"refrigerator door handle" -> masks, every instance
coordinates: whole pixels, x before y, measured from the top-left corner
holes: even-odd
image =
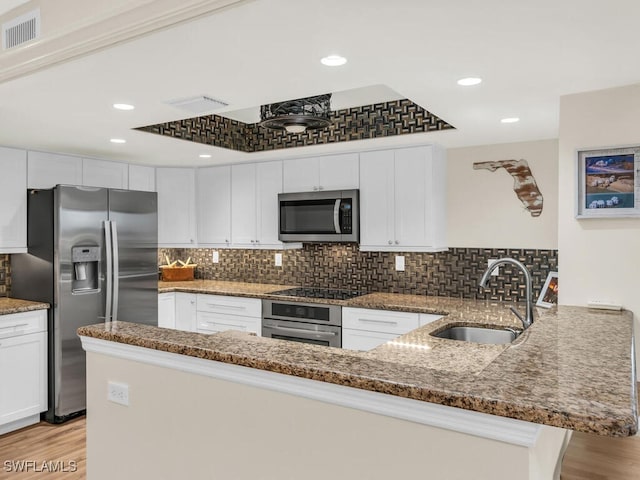
[[[113,263],[111,234],[111,222],[105,219],[104,224],[105,241],[106,263],[106,284],[105,307],[105,323],[111,322],[111,318],[113,279]]]
[[[115,221],[111,221],[112,244],[113,266],[113,291],[112,314],[112,320],[117,322],[118,305],[119,283],[119,251],[118,240],[117,225]]]

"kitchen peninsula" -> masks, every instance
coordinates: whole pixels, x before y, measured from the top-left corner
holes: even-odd
[[[375,293],[336,303],[352,307],[440,314],[447,315],[366,353],[263,338],[237,332],[206,335],[121,322],[85,327],[79,331],[88,354],[88,467],[91,479],[156,477],[223,478],[351,478],[356,475],[372,479],[398,477],[525,479],[556,478],[570,429],[610,436],[631,436],[637,429],[632,315],[628,312],[612,313],[563,306],[548,310],[538,309],[535,324],[510,345],[482,345],[436,338],[430,335],[450,324],[517,325],[506,306],[482,301]],[[192,282],[161,286],[161,291],[180,289],[187,291],[269,298],[269,286],[226,282]],[[127,407],[105,400],[108,381],[127,386]],[[271,292],[283,287],[271,285]]]

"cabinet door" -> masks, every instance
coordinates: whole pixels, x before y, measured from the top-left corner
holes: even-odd
[[[231,238],[231,167],[227,166],[201,168],[196,171],[197,195],[198,243],[202,245],[228,246]]]
[[[128,175],[129,179],[129,190],[147,191],[156,192],[155,179],[155,168],[146,166],[134,165],[129,165],[129,171]]]
[[[196,331],[197,326],[196,305],[196,294],[177,292],[175,294],[175,328],[179,330],[192,331]]]
[[[360,215],[361,247],[376,247],[393,245],[395,240],[394,225],[394,151],[385,151],[365,152],[360,155]]]
[[[158,326],[164,328],[176,328],[176,314],[175,293],[162,293],[158,295]]]
[[[359,188],[359,156],[357,152],[352,154],[332,155],[318,157],[319,190],[334,190],[355,189]]]
[[[427,199],[430,194],[427,190],[426,186],[431,184],[431,151],[427,146],[414,148],[400,149],[395,152],[395,233],[394,244],[397,240],[399,247],[412,246],[427,246],[432,245],[430,234],[431,221],[430,216],[431,208],[427,209]]]
[[[242,247],[254,247],[257,239],[256,230],[256,164],[241,164],[232,166],[231,173],[231,234],[233,246]]]
[[[82,185],[82,159],[77,157],[67,156],[41,152],[28,151],[28,170],[27,183],[29,188],[51,188],[59,184],[74,185]]]
[[[86,186],[110,188],[123,189],[128,189],[128,165],[124,163],[113,162],[93,159],[83,159],[83,179],[82,184]]]
[[[306,192],[318,190],[319,185],[318,158],[306,158],[302,159],[283,160],[283,192]]]
[[[0,234],[0,253],[15,253],[26,252],[27,244],[26,226],[27,222],[27,166],[26,151],[7,148],[0,148],[0,186]]]
[[[282,162],[268,162],[256,164],[256,176],[257,198],[256,212],[257,236],[258,245],[262,247],[278,248],[283,245],[278,239],[278,234],[279,230],[278,225],[279,218],[278,207],[278,194],[282,192]]]
[[[158,200],[158,242],[160,246],[190,246],[196,243],[195,204],[195,176],[194,169],[188,168],[157,168],[156,173]]]
[[[35,333],[0,339],[0,402],[0,425],[38,414],[47,409],[47,403],[46,344],[47,336],[46,332]]]

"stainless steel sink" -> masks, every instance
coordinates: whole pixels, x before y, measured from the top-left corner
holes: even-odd
[[[442,331],[432,334],[432,336],[448,339],[487,344],[508,344],[517,338],[520,332],[513,330],[476,327],[458,326],[450,327]]]

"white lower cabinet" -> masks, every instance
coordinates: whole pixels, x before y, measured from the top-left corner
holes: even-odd
[[[4,315],[0,315],[0,434],[38,422],[40,413],[47,410],[47,314],[45,309],[29,312]]]
[[[442,317],[438,315],[433,315],[404,312],[342,307],[342,345],[344,349],[363,350],[370,350],[397,337]]]
[[[158,327],[167,328],[176,328],[176,314],[175,293],[160,293],[158,296]]]
[[[197,294],[196,306],[197,312],[197,332],[202,333],[214,333],[229,330],[236,330],[254,333],[260,336],[261,328],[261,320],[262,304],[260,299],[217,295]]]
[[[175,292],[175,328],[179,330],[190,331],[196,331],[197,320],[196,313],[196,294],[191,293]]]

